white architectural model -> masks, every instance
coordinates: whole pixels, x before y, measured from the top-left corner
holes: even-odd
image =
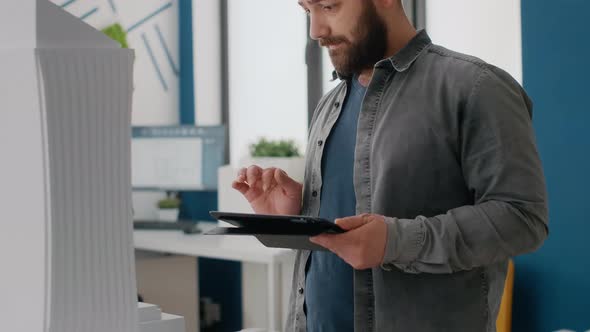
[[[120,332],[139,331],[131,221],[130,128],[132,85],[133,51],[120,48],[117,43],[46,0],[19,0],[7,2],[0,12],[0,189],[0,265],[0,331],[55,332]]]

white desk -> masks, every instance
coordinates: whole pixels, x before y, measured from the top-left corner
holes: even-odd
[[[287,249],[281,249],[267,248],[252,236],[210,236],[199,234],[185,234],[179,231],[134,230],[134,244],[136,249],[165,253],[169,253],[197,257],[202,257],[253,263],[259,263],[267,265],[268,286],[267,298],[268,304],[267,308],[268,318],[267,327],[269,331],[282,331],[283,315],[281,293],[281,263],[293,264],[294,251]],[[216,223],[201,223],[200,226],[203,231],[216,227]]]

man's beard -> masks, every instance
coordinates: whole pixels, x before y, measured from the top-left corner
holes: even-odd
[[[373,3],[366,4],[355,28],[353,34],[355,41],[350,41],[344,37],[329,37],[320,40],[320,46],[336,45],[342,43],[339,48],[333,50],[329,50],[331,60],[337,72],[342,75],[347,76],[358,74],[363,70],[372,68],[374,64],[383,59],[387,48],[387,32],[386,25],[376,11]]]

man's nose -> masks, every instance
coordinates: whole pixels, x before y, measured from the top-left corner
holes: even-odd
[[[318,40],[325,37],[329,36],[330,29],[329,28],[320,18],[314,17],[312,14],[310,17],[310,38],[314,40]]]

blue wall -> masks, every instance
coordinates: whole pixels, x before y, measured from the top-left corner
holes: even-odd
[[[590,329],[590,116],[590,0],[522,0],[523,56],[524,85],[534,102],[534,121],[538,144],[546,176],[549,195],[550,219],[550,230],[549,237],[539,252],[517,258],[514,303],[513,331],[553,331],[559,328],[567,328],[578,331]]]
[[[179,75],[180,79],[179,92],[179,108],[180,114],[179,118],[181,124],[195,124],[195,108],[194,85],[194,76],[193,51],[194,53],[193,40],[192,11],[192,1],[178,1],[179,19],[179,47],[180,69]]]

